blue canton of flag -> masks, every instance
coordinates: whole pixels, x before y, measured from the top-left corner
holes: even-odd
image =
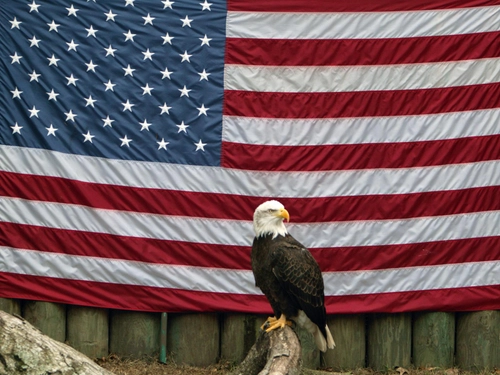
[[[78,1],[19,1],[1,0],[0,22],[8,27],[9,32],[3,35],[0,60],[1,80],[0,144],[49,149],[69,153],[109,158],[216,166],[220,163],[226,6],[220,2],[213,3],[187,0],[183,2],[142,0]]]

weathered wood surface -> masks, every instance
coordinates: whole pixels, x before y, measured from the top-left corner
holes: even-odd
[[[346,371],[366,367],[366,317],[362,314],[356,315],[334,315],[327,318],[327,323],[331,331],[336,344],[335,349],[326,351],[323,355],[326,367],[330,367],[336,371]]]
[[[481,311],[468,313],[458,314],[457,321],[456,355],[457,361],[457,365],[462,369],[474,371],[480,371],[484,369],[489,369],[500,368],[500,311]]]
[[[108,310],[96,308],[76,306],[68,306],[67,315],[67,341],[71,346],[91,358],[100,358],[109,355],[109,333]]]
[[[453,368],[454,364],[455,332],[455,317],[453,313],[439,312],[426,312],[424,313],[416,313],[413,317],[413,362],[414,366],[423,368],[427,367]]]
[[[23,305],[22,314],[24,318],[44,334],[60,342],[64,342],[66,338],[66,306],[62,304],[58,304],[49,302],[35,301],[26,301]]]
[[[183,364],[195,366],[207,366],[217,362],[219,355],[219,344],[220,334],[218,314],[212,313],[192,313],[190,314],[169,314],[167,330],[167,350],[172,361],[179,364]]]
[[[256,341],[259,333],[260,325],[265,321],[266,317],[253,314],[223,314],[222,318],[221,333],[221,358],[232,363],[238,364],[245,358],[249,351]]]
[[[109,344],[110,352],[124,358],[132,358],[136,359],[147,356],[157,356],[160,349],[160,313],[154,313],[116,310],[112,310],[110,314],[110,333]]]
[[[406,367],[410,365],[411,361],[411,314],[403,313],[401,314],[375,314],[371,315],[368,323],[368,366],[373,369],[378,371],[392,369],[395,367]]]
[[[0,310],[6,312],[10,314],[14,314],[21,315],[21,305],[19,300],[13,299],[4,298],[0,298]]]
[[[20,375],[58,374],[71,375],[112,375],[112,373],[100,367],[87,357],[70,347],[43,334],[27,321],[0,310],[0,374]]]
[[[256,342],[250,350],[247,356],[240,365],[231,372],[230,375],[299,375],[302,367],[301,352],[301,346],[297,335],[291,327],[285,326],[285,328],[272,331],[268,333],[261,331]]]

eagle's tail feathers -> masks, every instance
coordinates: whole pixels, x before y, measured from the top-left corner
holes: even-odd
[[[325,338],[321,332],[318,326],[316,326],[316,329],[314,333],[313,334],[314,339],[317,347],[320,351],[325,352],[327,351],[327,342]]]
[[[326,338],[327,346],[330,350],[331,349],[335,348],[336,345],[333,338],[328,326],[329,325],[325,325],[326,334],[327,336]]]

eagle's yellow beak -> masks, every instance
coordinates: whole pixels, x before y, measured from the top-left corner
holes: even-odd
[[[283,209],[280,210],[279,216],[285,219],[286,219],[287,222],[289,222],[290,218],[289,214],[287,210],[283,208]]]

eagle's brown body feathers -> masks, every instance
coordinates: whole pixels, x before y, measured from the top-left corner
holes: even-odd
[[[324,288],[322,275],[319,266],[309,251],[289,234],[272,239],[272,233],[264,236],[254,238],[251,258],[256,284],[266,296],[270,303],[276,317],[280,317],[282,313],[291,318],[298,317],[299,309],[303,311],[311,321],[317,325],[322,334],[326,337],[325,327],[326,323],[326,312],[324,304]]]

